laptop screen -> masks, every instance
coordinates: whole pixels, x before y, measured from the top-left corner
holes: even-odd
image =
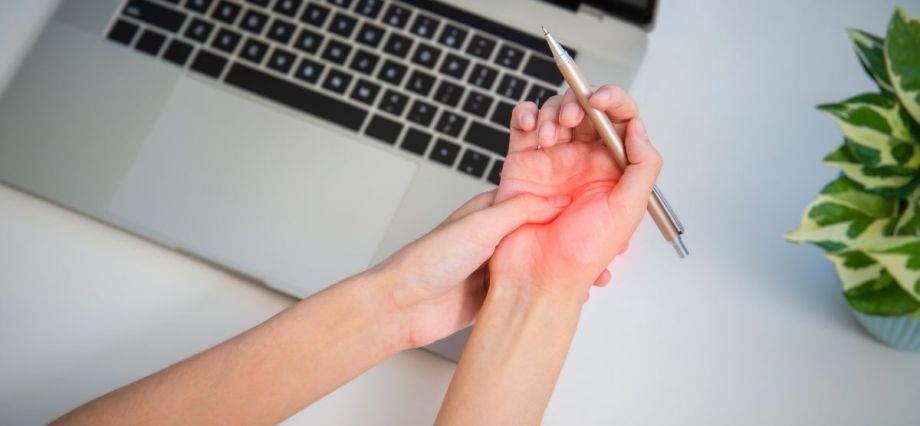
[[[602,10],[642,26],[646,26],[651,24],[654,18],[657,0],[546,0],[553,3],[561,5],[570,9],[575,10],[581,3],[585,3]]]

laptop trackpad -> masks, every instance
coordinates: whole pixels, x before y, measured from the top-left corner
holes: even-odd
[[[313,126],[292,112],[283,112],[183,76],[111,202],[110,212],[133,228],[266,281],[296,295],[306,295],[367,267],[417,167],[414,163],[387,152],[351,141],[346,133]]]

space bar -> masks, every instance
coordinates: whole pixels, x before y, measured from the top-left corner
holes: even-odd
[[[324,119],[353,130],[358,131],[368,114],[365,110],[320,93],[270,75],[238,63],[234,63],[224,79],[226,83],[265,97],[287,106]]]

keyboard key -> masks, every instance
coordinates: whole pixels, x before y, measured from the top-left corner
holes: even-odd
[[[357,20],[354,18],[337,12],[330,24],[329,31],[332,32],[349,39],[357,24]]]
[[[192,45],[176,39],[173,39],[163,54],[163,58],[168,61],[180,66],[183,66],[191,55],[193,49]]]
[[[440,72],[460,80],[462,80],[470,62],[469,60],[450,53],[448,53],[440,68]]]
[[[377,17],[383,5],[383,0],[360,0],[354,11],[369,18],[374,19]]]
[[[478,122],[473,121],[466,133],[463,140],[471,144],[503,156],[507,155],[510,133],[502,130],[498,130]]]
[[[499,50],[495,60],[495,62],[504,67],[511,69],[517,69],[523,59],[524,51],[520,49],[507,45],[503,45]]]
[[[441,80],[434,94],[434,100],[443,104],[454,107],[458,104],[464,92],[463,87],[445,80]]]
[[[487,90],[491,89],[497,77],[498,73],[496,69],[480,64],[476,64],[473,69],[469,77],[468,81],[472,84]]]
[[[407,70],[407,66],[395,62],[387,59],[382,66],[377,76],[377,78],[397,86],[400,85]]]
[[[283,74],[287,74],[293,66],[297,56],[293,53],[279,48],[275,48],[267,64],[268,67]]]
[[[500,182],[501,171],[503,167],[504,162],[502,160],[496,159],[491,168],[488,176],[487,177],[488,181],[498,186]]]
[[[163,0],[172,4],[178,4],[179,2],[179,0]]]
[[[312,3],[309,3],[301,17],[301,21],[314,26],[318,28],[322,28],[330,12],[330,8]]]
[[[228,62],[226,58],[209,52],[201,48],[190,66],[191,69],[214,78],[218,78]]]
[[[427,126],[432,122],[437,109],[435,106],[419,100],[415,100],[412,105],[407,115],[407,119],[420,125]]]
[[[441,33],[439,40],[438,38],[439,43],[454,49],[459,49],[464,42],[468,34],[467,30],[448,24]]]
[[[119,19],[112,27],[107,36],[111,40],[127,45],[130,45],[140,26]]]
[[[345,93],[352,79],[351,75],[345,73],[339,70],[331,69],[323,83],[323,87],[334,92],[341,94]]]
[[[322,57],[327,60],[331,61],[338,64],[344,64],[352,48],[347,44],[334,40],[330,40],[327,44],[323,52]]]
[[[425,15],[420,14],[416,16],[411,28],[410,32],[424,38],[429,39],[433,37],[441,21]]]
[[[374,115],[367,127],[365,131],[367,135],[386,143],[391,144],[395,144],[401,131],[403,126],[396,122],[378,115]]]
[[[462,129],[466,122],[465,118],[452,112],[444,110],[441,114],[435,127],[436,130],[442,133],[455,137],[459,136]]]
[[[276,18],[272,23],[266,35],[268,38],[283,44],[287,44],[291,39],[294,33],[296,26],[293,24]]]
[[[229,84],[265,97],[287,106],[318,117],[356,131],[360,129],[368,114],[366,110],[318,92],[238,63],[232,66],[225,80]]]
[[[356,37],[356,42],[372,47],[377,47],[380,43],[383,37],[385,30],[382,28],[372,24],[367,23],[363,23]]]
[[[247,3],[253,4],[262,7],[267,7],[269,0],[246,0]]]
[[[145,30],[140,37],[135,45],[136,49],[154,56],[158,55],[159,51],[166,41],[166,36],[150,30]]]
[[[431,140],[432,135],[422,131],[413,128],[409,128],[400,145],[402,149],[416,154],[423,157]]]
[[[470,149],[466,149],[462,157],[458,166],[459,170],[477,178],[481,178],[489,162],[490,158],[486,155]]]
[[[522,79],[506,74],[502,78],[497,89],[497,92],[502,95],[516,101],[520,100],[523,94],[524,89],[526,85],[526,81]]]
[[[203,43],[205,43],[210,35],[215,25],[197,18],[194,18],[184,32],[184,36],[193,40]]]
[[[391,4],[388,8],[383,19],[385,24],[399,28],[404,28],[409,19],[411,12],[409,9],[399,6],[395,4]]]
[[[361,79],[355,84],[350,97],[355,100],[372,106],[381,88],[378,84],[373,83],[363,79]]]
[[[453,166],[461,146],[443,139],[438,139],[429,156],[430,159],[449,166]]]
[[[364,50],[359,50],[355,55],[350,63],[349,68],[367,75],[371,75],[380,59],[378,55]]]
[[[262,32],[268,20],[268,16],[266,14],[252,10],[248,10],[240,23],[240,28],[258,35]]]
[[[429,74],[416,70],[410,76],[406,84],[407,89],[423,96],[427,96],[435,82],[435,77]]]
[[[493,102],[493,98],[487,95],[475,91],[471,91],[467,97],[462,109],[467,112],[481,117],[485,117]]]
[[[241,6],[240,5],[223,0],[216,7],[212,13],[212,17],[224,23],[233,25],[241,10]]]
[[[428,68],[433,68],[440,56],[441,50],[425,43],[420,43],[416,49],[412,57],[412,62]]]
[[[413,43],[411,39],[400,35],[394,32],[390,34],[382,50],[399,58],[404,58],[408,53]]]
[[[210,6],[213,0],[187,0],[184,5],[185,8],[189,10],[203,14],[205,14]]]
[[[275,4],[273,9],[274,11],[290,17],[294,17],[300,8],[302,4],[302,0],[278,0]]]
[[[327,2],[342,8],[348,9],[350,7],[352,0],[327,0]]]
[[[469,45],[466,50],[471,55],[487,60],[490,58],[496,45],[496,40],[479,35],[474,35]]]
[[[530,101],[536,103],[538,107],[542,106],[543,102],[550,97],[558,93],[558,90],[535,84],[531,88],[525,100]]]
[[[227,53],[232,54],[241,40],[241,36],[240,34],[230,30],[221,28],[217,34],[211,44],[214,47]]]
[[[123,14],[134,18],[146,23],[171,32],[176,32],[180,29],[186,18],[186,14],[168,7],[162,6],[153,2],[145,0],[129,0],[123,10]]]
[[[524,74],[540,79],[556,86],[561,85],[564,79],[558,68],[552,60],[535,55],[531,55],[523,70]]]
[[[398,117],[402,114],[408,102],[408,96],[394,91],[390,89],[387,89],[378,106],[379,109]]]
[[[324,68],[322,64],[313,61],[309,59],[303,58],[300,63],[294,76],[303,81],[313,84],[317,82]]]
[[[267,43],[252,39],[247,39],[239,55],[241,57],[257,64],[261,63],[266,54],[268,47]]]
[[[307,29],[302,29],[295,42],[294,47],[307,53],[314,54],[318,51],[319,47],[323,40],[323,36]]]
[[[514,105],[509,103],[503,102],[498,102],[495,110],[492,115],[491,120],[494,123],[504,128],[509,127],[510,125],[512,112]]]

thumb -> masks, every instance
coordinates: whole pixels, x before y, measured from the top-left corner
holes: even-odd
[[[611,206],[611,211],[627,216],[618,218],[628,223],[632,222],[639,223],[647,207],[649,198],[662,166],[662,158],[652,145],[649,139],[642,121],[637,118],[630,121],[626,133],[625,146],[629,162],[608,200]]]
[[[564,195],[560,196],[544,197],[528,193],[523,193],[489,207],[470,214],[450,224],[443,229],[442,237],[449,241],[467,241],[481,248],[492,249],[506,236],[521,226],[528,223],[545,223],[554,219],[572,200],[570,196]]]

